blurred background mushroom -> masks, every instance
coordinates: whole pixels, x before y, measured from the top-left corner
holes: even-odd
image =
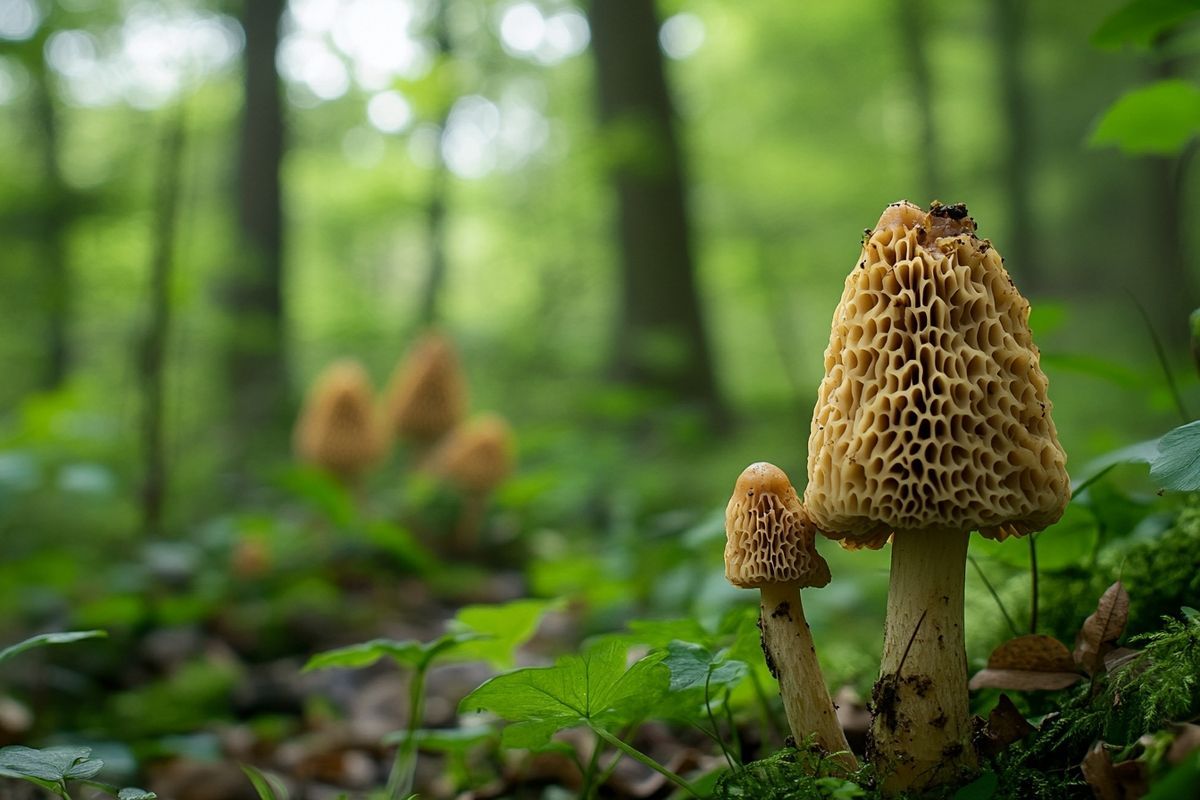
[[[441,438],[449,433],[464,417],[467,405],[467,388],[455,347],[447,336],[437,331],[430,331],[421,336],[395,368],[384,394],[384,414],[396,438],[414,448],[418,455],[428,451]]]
[[[358,362],[348,359],[336,362],[325,369],[313,384],[295,428],[294,445],[297,456],[303,461],[325,470],[347,486],[354,486],[366,471],[379,462],[386,452],[389,441],[384,425],[378,413],[376,401],[367,372]]]

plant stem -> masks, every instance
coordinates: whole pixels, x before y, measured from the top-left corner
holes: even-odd
[[[736,766],[731,754],[728,749],[719,729],[717,722],[711,708],[710,686],[712,670],[710,666],[705,682],[704,693],[704,699],[705,709],[715,738],[724,756],[732,771],[736,771]]]
[[[974,557],[968,555],[968,560],[974,568],[995,602],[1006,621],[1014,637],[1016,637],[1020,635],[1015,623],[1005,607],[993,586]]]
[[[580,795],[581,800],[589,800],[594,790],[594,786],[596,770],[603,747],[602,741],[598,733],[597,733],[594,743],[593,751],[583,775],[584,782]]]
[[[623,753],[638,762],[662,775],[694,797],[701,798],[702,796],[692,785],[683,778],[642,752],[608,732],[595,726],[591,726],[593,731],[602,739],[618,749]]]
[[[730,735],[737,752],[737,756],[736,760],[738,766],[733,769],[736,773],[740,768],[744,758],[744,753],[742,745],[731,705],[731,689],[727,688],[725,693],[724,706],[730,730]]]
[[[750,672],[752,685],[756,695],[762,707],[765,725],[773,731],[778,740],[782,743],[787,735],[784,731],[782,725],[772,707],[770,699],[764,689],[757,670],[752,668]]]
[[[423,714],[425,679],[429,663],[419,664],[415,670],[409,688],[409,714],[405,737],[398,747],[396,757],[389,778],[386,791],[387,797],[391,800],[403,800],[411,794],[416,765],[415,732],[420,725]]]
[[[1035,634],[1037,629],[1039,600],[1039,584],[1036,547],[1035,540],[1036,534],[1031,533],[1028,537],[1030,554],[1031,586],[1030,634]]]

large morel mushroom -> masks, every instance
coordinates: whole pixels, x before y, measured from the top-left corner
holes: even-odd
[[[1047,383],[1028,325],[1029,305],[1015,287],[994,247],[975,236],[975,225],[964,206],[934,205],[928,213],[903,201],[889,206],[866,239],[834,315],[822,382],[811,426],[805,506],[819,528],[848,547],[880,547],[892,540],[891,571],[883,661],[875,690],[871,757],[884,790],[891,793],[949,783],[974,769],[977,760],[971,742],[963,626],[963,594],[969,532],[999,539],[1038,531],[1059,520],[1071,493],[1047,395]]]

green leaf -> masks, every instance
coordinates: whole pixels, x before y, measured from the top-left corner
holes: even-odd
[[[276,776],[262,771],[252,766],[243,764],[242,769],[247,776],[261,800],[288,800],[289,795],[283,782]]]
[[[357,516],[353,500],[345,488],[334,478],[318,469],[310,467],[292,467],[280,473],[276,479],[276,485],[309,504],[321,513],[338,528],[345,528],[352,524]]]
[[[1102,48],[1116,48],[1126,44],[1144,47],[1152,46],[1160,34],[1172,28],[1200,9],[1200,0],[1134,0],[1107,17],[1092,36],[1092,44]]]
[[[670,672],[670,691],[679,692],[698,687],[702,689],[707,685],[711,693],[715,694],[719,688],[733,688],[747,675],[748,665],[741,661],[729,660],[725,651],[713,654],[700,645],[676,640],[667,645],[667,654],[662,662]]]
[[[1200,420],[1177,428],[1167,433],[1159,440],[1155,457],[1150,463],[1150,476],[1160,488],[1187,492],[1200,490]]]
[[[85,780],[94,777],[103,767],[102,760],[90,758],[91,747],[53,747],[39,750],[21,746],[0,747],[0,771],[11,777],[33,778],[44,781],[60,783],[69,780]]]
[[[465,644],[456,650],[455,657],[462,659],[476,659],[487,662],[497,669],[510,669],[515,665],[514,652],[535,634],[542,619],[547,612],[562,606],[561,600],[533,600],[525,599],[498,605],[478,605],[463,607],[452,622],[452,630],[463,633],[473,632],[481,637]]]
[[[1142,374],[1119,363],[1092,356],[1061,353],[1052,353],[1042,352],[1040,361],[1043,366],[1067,372],[1084,375],[1106,381],[1123,388],[1138,388],[1144,385],[1146,379]]]
[[[1090,138],[1089,145],[1094,146],[1115,145],[1128,154],[1142,155],[1146,154],[1177,155],[1200,130],[1200,87],[1188,81],[1180,79],[1167,79],[1128,92],[1109,107]]]
[[[1145,800],[1169,800],[1194,796],[1195,787],[1200,785],[1200,751],[1195,751],[1162,778],[1153,784],[1149,793],[1145,796]]]
[[[558,752],[569,753],[573,752],[570,744],[553,740],[554,734],[565,727],[556,718],[547,720],[528,720],[511,723],[504,728],[501,735],[501,746],[507,749],[527,750],[535,752]]]
[[[417,669],[424,669],[438,657],[450,653],[465,644],[483,639],[483,635],[473,632],[458,632],[444,635],[428,643],[424,643],[413,640],[399,641],[387,639],[378,639],[317,654],[310,658],[302,671],[332,668],[360,668],[369,666],[383,658],[390,658],[399,665]]]
[[[48,645],[67,644],[86,639],[107,637],[107,632],[102,630],[50,633],[35,636],[0,651],[0,663],[18,654],[31,649]]]
[[[953,796],[953,800],[988,800],[993,797],[997,789],[999,780],[997,774],[993,772],[985,772],[976,780],[957,790]]]
[[[665,647],[675,640],[712,644],[715,637],[693,618],[682,618],[670,620],[633,620],[628,623],[629,633],[616,635],[627,642],[643,644],[653,648]]]
[[[120,790],[117,796],[118,800],[156,800],[157,796],[154,792],[150,792],[136,787],[128,787]]]
[[[553,667],[521,669],[494,677],[465,697],[460,705],[461,712],[489,711],[509,721],[529,723],[503,740],[507,745],[516,734],[524,742],[543,743],[556,731],[581,725],[606,728],[640,718],[662,698],[668,689],[670,673],[660,662],[662,654],[651,654],[626,669],[626,645],[615,638],[606,638],[588,647],[579,655],[563,655]]]

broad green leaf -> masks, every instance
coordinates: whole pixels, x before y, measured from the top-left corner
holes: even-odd
[[[68,780],[84,780],[94,777],[103,767],[103,761],[90,758],[91,747],[53,747],[39,750],[21,746],[0,747],[0,770],[11,776],[28,777],[51,782],[60,782]]]
[[[513,722],[504,727],[501,736],[501,746],[507,749],[528,750],[535,752],[561,752],[568,753],[572,751],[571,745],[553,739],[554,734],[571,725],[563,726],[558,719],[539,720]]]
[[[1170,431],[1159,440],[1155,457],[1150,463],[1150,476],[1160,488],[1177,491],[1200,491],[1200,421],[1196,421]]]
[[[331,476],[315,468],[309,467],[292,467],[280,473],[276,479],[277,485],[313,506],[336,526],[344,528],[350,525],[357,516],[353,500],[348,492]]]
[[[408,530],[385,520],[374,520],[359,526],[352,526],[353,531],[371,545],[393,556],[401,565],[418,573],[426,572],[434,566],[435,562],[433,555],[420,544]]]
[[[692,617],[667,620],[633,620],[628,623],[629,632],[616,635],[625,642],[641,644],[654,648],[666,646],[675,640],[697,642],[709,645],[713,644],[715,637]]]
[[[304,667],[304,671],[331,668],[360,668],[369,666],[383,658],[390,658],[399,665],[417,669],[425,668],[439,656],[446,655],[465,644],[485,638],[479,634],[472,632],[462,632],[444,635],[427,643],[412,640],[400,641],[385,639],[378,639],[321,653],[313,656]]]
[[[662,662],[670,672],[669,688],[673,692],[679,692],[698,687],[702,689],[707,685],[714,695],[719,689],[731,688],[739,683],[749,671],[745,662],[729,659],[725,650],[714,654],[698,644],[676,640],[667,645],[667,653]]]
[[[0,663],[22,652],[39,647],[49,645],[65,644],[87,639],[107,637],[107,632],[102,630],[50,633],[35,636],[0,651]]]
[[[669,671],[660,662],[661,654],[651,654],[626,669],[626,645],[616,638],[606,638],[588,647],[579,655],[563,655],[553,667],[521,669],[494,677],[465,697],[459,706],[462,712],[489,711],[508,721],[538,723],[526,726],[518,733],[538,742],[555,731],[586,724],[605,728],[640,718],[660,700],[668,689]]]
[[[476,659],[487,662],[497,669],[511,669],[515,664],[515,651],[535,634],[542,619],[547,612],[563,605],[560,600],[533,600],[525,599],[498,605],[478,605],[463,607],[452,622],[452,630],[463,633],[473,632],[482,637],[462,645],[454,653],[455,659]]]
[[[1127,93],[1110,106],[1088,141],[1093,146],[1115,145],[1128,154],[1142,155],[1146,154],[1177,155],[1200,130],[1200,87],[1188,81],[1180,79],[1169,79],[1156,82]]]
[[[1196,787],[1200,785],[1200,751],[1196,751],[1191,754],[1164,776],[1153,784],[1149,793],[1145,796],[1145,800],[1174,800],[1178,798],[1193,797]]]
[[[1104,48],[1116,48],[1126,44],[1148,47],[1154,44],[1159,35],[1200,10],[1200,0],[1133,0],[1107,17],[1092,36],[1092,44]]]

